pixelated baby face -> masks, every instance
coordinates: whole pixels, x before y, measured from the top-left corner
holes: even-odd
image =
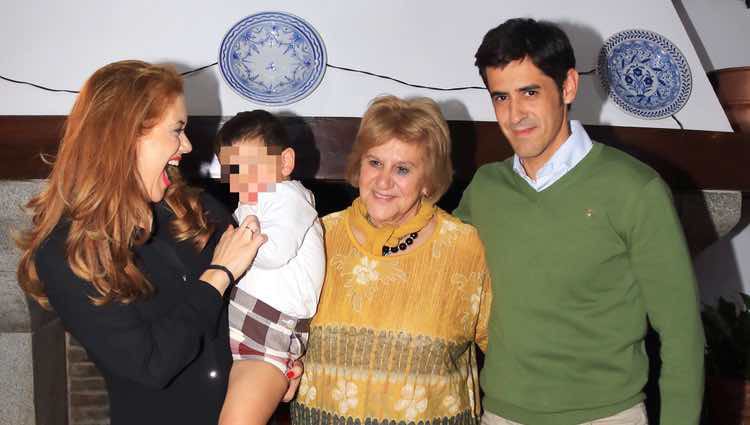
[[[222,171],[222,182],[228,182],[230,191],[240,195],[240,202],[247,203],[256,203],[260,192],[274,192],[275,184],[283,179],[281,172],[281,155],[272,152],[258,139],[248,140],[229,147],[221,147],[219,155]]]

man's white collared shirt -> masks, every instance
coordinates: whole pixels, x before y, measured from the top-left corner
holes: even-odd
[[[571,120],[570,122],[571,134],[568,138],[557,150],[552,156],[537,172],[537,176],[536,180],[531,179],[527,174],[518,156],[514,154],[513,159],[513,170],[538,192],[542,191],[549,187],[577,165],[592,149],[593,144],[582,125],[579,121]]]

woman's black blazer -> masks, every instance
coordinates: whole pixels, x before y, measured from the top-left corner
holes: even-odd
[[[125,304],[114,302],[96,307],[89,298],[97,295],[91,284],[75,276],[66,261],[64,246],[70,225],[61,222],[37,252],[35,258],[38,275],[45,287],[50,303],[65,327],[84,347],[105,378],[110,397],[111,425],[150,424],[216,424],[226,391],[231,361],[229,347],[226,302],[214,288],[198,279],[211,260],[216,243],[231,219],[225,208],[208,195],[201,197],[208,219],[215,223],[215,231],[204,250],[198,253],[190,242],[177,242],[170,233],[168,223],[174,216],[164,203],[154,204],[155,232],[148,242],[134,249],[136,264],[155,288],[154,295],[147,299]]]

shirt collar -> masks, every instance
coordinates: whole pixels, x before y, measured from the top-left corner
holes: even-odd
[[[552,156],[540,169],[537,173],[537,179],[533,180],[527,175],[518,156],[514,154],[513,159],[513,170],[533,187],[537,190],[542,190],[549,186],[577,165],[586,155],[592,149],[593,144],[582,125],[578,120],[571,120],[570,123],[571,134],[561,146],[556,150]]]

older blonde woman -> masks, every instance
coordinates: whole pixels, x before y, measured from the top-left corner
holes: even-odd
[[[475,424],[480,410],[474,344],[486,349],[487,314],[492,296],[482,246],[474,228],[464,224],[434,205],[450,185],[452,172],[448,127],[436,104],[428,99],[404,100],[390,96],[375,99],[363,117],[348,164],[348,181],[359,190],[359,196],[348,209],[324,217],[327,271],[318,312],[311,325],[310,343],[299,393],[291,409],[293,424],[351,423],[356,424],[413,423]]]

